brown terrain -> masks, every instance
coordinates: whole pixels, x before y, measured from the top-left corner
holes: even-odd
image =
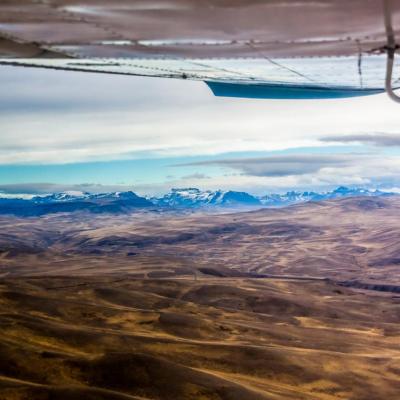
[[[1,217],[0,344],[0,399],[198,399],[227,400],[266,399],[345,399],[364,400],[398,399],[400,392],[400,281],[398,270],[400,259],[399,225],[400,197],[382,198],[352,198],[289,207],[228,214],[139,212],[128,215],[61,214],[30,218]]]

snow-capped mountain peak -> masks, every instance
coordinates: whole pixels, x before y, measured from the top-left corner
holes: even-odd
[[[311,201],[320,201],[343,197],[368,196],[381,196],[389,194],[378,190],[371,190],[363,188],[349,188],[341,186],[331,191],[325,192],[299,192],[291,191],[284,194],[273,194],[260,197],[261,203],[266,206],[282,206]]]
[[[175,188],[161,198],[153,198],[152,201],[161,206],[190,207],[213,206],[250,206],[261,205],[260,201],[255,197],[245,192],[225,191],[220,190],[214,191],[202,191],[196,188]]]
[[[37,203],[47,203],[61,201],[59,202],[71,201],[82,200],[88,198],[90,195],[90,193],[79,191],[65,191],[42,196],[36,196],[32,198],[32,202],[33,201]]]

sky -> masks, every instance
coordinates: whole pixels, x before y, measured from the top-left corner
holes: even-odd
[[[329,190],[340,185],[397,190],[400,186],[400,106],[383,95],[359,98],[335,100],[273,100],[217,98],[203,82],[155,78],[135,77],[0,66],[0,194],[42,194],[67,190],[81,190],[93,192],[132,190],[140,194],[155,195],[164,193],[174,187],[197,187],[201,189],[222,189],[241,190],[256,194],[294,190]]]

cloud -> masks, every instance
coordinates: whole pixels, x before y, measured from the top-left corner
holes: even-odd
[[[330,188],[336,185],[400,185],[400,160],[396,157],[362,154],[328,154],[338,149],[330,143],[361,143],[361,145],[398,146],[400,142],[399,135],[394,134],[398,128],[398,105],[389,101],[384,95],[365,98],[321,101],[278,101],[216,98],[212,96],[205,84],[200,82],[76,73],[68,72],[0,67],[0,83],[2,90],[0,101],[0,183],[53,181],[58,182],[98,182],[104,185],[88,184],[84,185],[42,183],[13,185],[1,185],[0,190],[16,193],[40,194],[66,190],[101,191],[133,190],[142,194],[167,191],[170,187],[197,186],[203,189],[232,189],[260,193],[298,189]],[[190,164],[190,168],[178,170],[184,177],[178,178],[168,165],[189,160],[191,156],[197,156],[196,160],[213,157],[218,160]],[[85,167],[89,161],[105,161],[93,171]],[[231,157],[225,160],[221,154],[244,153],[247,158]],[[250,154],[272,154],[277,149],[281,155],[249,158]],[[132,165],[116,166],[120,160],[139,160]],[[310,148],[303,154],[294,154],[293,148]],[[118,185],[118,182],[137,183],[132,186]],[[317,154],[315,147],[324,150]]]
[[[232,172],[217,176],[213,176],[209,179],[189,181],[177,180],[173,182],[167,182],[163,187],[197,186],[203,189],[226,189],[241,190],[260,195],[273,192],[285,192],[289,190],[330,190],[340,185],[376,188],[389,188],[400,186],[400,158],[395,156],[359,153],[349,153],[345,154],[298,154],[251,158],[233,158],[182,164],[176,165],[176,167],[196,166],[200,167],[217,166],[228,168]]]
[[[369,134],[358,134],[342,135],[338,135],[326,136],[319,139],[323,142],[334,143],[334,142],[341,143],[359,143],[385,147],[400,146],[400,134],[378,133],[371,133]]]
[[[170,89],[169,80],[157,79],[151,84],[147,78],[132,78],[116,75],[102,75],[101,77],[96,74],[79,72],[63,71],[55,71],[40,69],[0,66],[0,80],[2,87],[2,97],[0,101],[0,113],[5,112],[9,114],[34,113],[42,113],[57,115],[61,113],[68,114],[86,114],[90,112],[99,112],[121,111],[132,112],[149,109],[153,106],[155,101],[164,108],[174,107],[173,103],[168,102],[167,96],[163,96],[159,94]],[[181,106],[190,104],[190,99],[185,96],[180,96],[179,92],[173,97]]]
[[[298,154],[294,155],[278,155],[265,157],[251,158],[235,158],[215,160],[197,162],[175,165],[178,166],[214,166],[227,167],[238,170],[243,174],[253,176],[279,177],[297,175],[303,175],[317,172],[326,167],[342,167],[347,166],[353,163],[355,156],[351,154],[327,155],[303,154]]]
[[[186,175],[181,178],[184,179],[198,179],[196,180],[205,179],[209,179],[210,177],[202,173],[194,173],[192,174]]]
[[[76,185],[72,184],[28,183],[0,185],[0,193],[11,194],[29,194],[33,195],[64,191],[84,191],[96,193],[103,192],[132,190],[141,195],[162,195],[174,187],[197,187],[203,190],[215,190],[219,189],[245,191],[258,195],[264,195],[268,193],[285,192],[289,190],[330,190],[340,185],[366,187],[383,189],[387,188],[400,187],[400,158],[396,156],[364,154],[344,154],[328,155],[296,154],[290,155],[239,159],[235,158],[213,161],[190,163],[190,169],[196,164],[201,172],[201,166],[207,167],[216,162],[223,162],[222,168],[226,168],[231,172],[209,176],[200,172],[190,174],[179,177],[167,176],[165,181],[153,182],[149,180],[144,180],[133,185],[112,185],[85,183]]]
[[[229,152],[275,151],[298,147],[321,147],[320,138],[335,132],[351,135],[356,131],[375,132],[395,132],[398,127],[398,106],[382,96],[358,99],[317,101],[283,101],[217,98],[213,96],[203,82],[165,79],[106,75],[7,67],[2,66],[0,70],[0,84],[2,91],[0,102],[0,164],[56,164],[138,158],[143,156],[162,157],[216,155]]]

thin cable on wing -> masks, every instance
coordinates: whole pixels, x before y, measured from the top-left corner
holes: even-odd
[[[264,52],[262,52],[258,49],[250,42],[246,42],[246,46],[247,45],[256,52],[261,55],[261,57],[265,59],[274,65],[284,69],[290,72],[295,74],[300,77],[309,81],[313,83],[318,83],[315,80],[293,69],[281,64],[267,56]]]
[[[188,61],[190,64],[208,68],[212,70],[213,69],[221,72],[224,73],[232,74],[240,76],[245,77],[251,80],[254,80],[254,78],[248,74],[240,71],[237,71],[225,68],[218,67],[209,65],[205,63],[201,62],[194,61],[192,60],[188,60]]]

